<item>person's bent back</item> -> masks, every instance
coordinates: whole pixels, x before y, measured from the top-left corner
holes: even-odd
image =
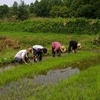
[[[81,48],[81,44],[76,41],[73,40],[69,42],[68,52],[69,54],[72,50],[73,53],[76,53],[77,49],[80,48]]]
[[[29,62],[30,60],[28,56],[28,54],[32,52],[32,48],[28,48],[27,50],[21,50],[16,54],[14,58],[15,62],[17,62],[21,64],[23,63],[27,64],[28,60]]]
[[[33,48],[33,56],[34,62],[41,61],[42,61],[43,53],[47,53],[47,49],[40,45],[35,45],[31,48]]]

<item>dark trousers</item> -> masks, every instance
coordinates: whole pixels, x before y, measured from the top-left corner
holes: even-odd
[[[42,61],[42,52],[37,52],[38,60],[41,61]]]
[[[73,49],[74,53],[76,53],[77,47],[78,42],[76,41],[71,41],[69,42],[68,53],[70,53]]]
[[[57,51],[57,56],[61,56],[61,50],[59,48]],[[52,55],[54,58],[56,54],[53,47],[52,48]]]
[[[42,57],[43,55],[42,51],[37,51],[33,49],[33,53],[34,51],[33,55],[37,57],[38,61],[42,61]],[[35,58],[34,61],[35,62],[36,62]]]
[[[15,59],[15,63],[18,62],[16,63],[22,64],[23,62],[21,58],[15,57],[14,61]],[[25,61],[28,62],[28,58],[26,57],[25,56]]]

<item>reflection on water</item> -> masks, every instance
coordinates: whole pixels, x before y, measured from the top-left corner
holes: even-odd
[[[2,86],[0,89],[0,97],[5,97],[5,99],[0,99],[1,100],[7,100],[6,96],[7,97],[9,97],[9,100],[15,100],[15,98],[17,98],[16,100],[22,100],[23,97],[24,99],[25,95],[27,98],[28,94],[27,95],[28,91],[33,91],[31,90],[37,89],[35,88],[41,85],[45,85],[51,83],[53,84],[51,85],[53,85],[57,84],[60,80],[64,79],[68,79],[68,77],[80,72],[78,68],[74,68],[74,69],[70,67],[69,67],[65,69],[60,69],[52,70],[48,71],[46,75],[35,75],[34,78],[27,78],[21,79],[21,80],[16,82],[12,82]],[[15,95],[12,95],[13,94]]]
[[[5,66],[3,68],[3,65],[0,69],[0,73],[4,71],[9,70],[13,68],[15,68],[16,65],[12,64],[9,64]]]
[[[48,71],[46,75],[35,75],[33,79],[26,78],[28,79],[25,80],[30,80],[28,81],[33,80],[33,83],[40,84],[41,84],[41,85],[50,83],[55,84],[59,82],[57,81],[64,79],[68,79],[68,77],[80,72],[78,68],[74,68],[74,69],[70,67],[69,67],[65,69],[60,69],[52,70]]]
[[[32,94],[33,95],[35,88],[38,93],[37,88],[38,86],[47,84],[52,83],[50,84],[54,85],[59,82],[59,81],[64,79],[65,80],[66,80],[73,75],[74,75],[80,72],[81,71],[86,69],[94,65],[100,64],[100,56],[96,56],[98,57],[94,57],[90,58],[75,62],[71,63],[72,64],[62,66],[62,67],[66,69],[60,69],[53,70],[53,69],[47,72],[47,74],[43,75],[44,74],[38,75],[33,76],[33,78],[26,78],[22,79],[19,81],[15,82],[11,82],[7,84],[2,86],[1,88],[0,86],[0,100],[15,100],[16,97],[16,100],[26,100],[23,98],[28,97],[29,97],[29,94]],[[8,70],[12,68],[16,67],[15,64],[9,64],[11,65],[3,66],[0,68],[0,74],[3,71]],[[65,68],[64,66],[68,67],[69,68]],[[67,66],[72,66],[70,67]],[[61,66],[59,67],[61,68]]]
[[[15,62],[14,63],[4,64],[5,65],[0,65],[0,73],[4,71],[9,70],[16,67],[17,65],[21,65],[19,63]],[[31,59],[31,63],[34,63],[33,59]]]

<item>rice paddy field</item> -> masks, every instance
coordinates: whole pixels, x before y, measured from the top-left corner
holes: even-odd
[[[100,100],[100,35],[99,33],[95,35],[96,34],[88,35],[89,34],[80,35],[76,33],[75,34],[71,34],[49,33],[41,33],[19,32],[13,32],[7,31],[9,32],[0,32],[0,100]],[[27,65],[23,64],[15,64],[14,61],[14,57],[17,52],[22,49],[27,49],[25,48],[31,47],[36,44],[38,44],[43,46],[47,48],[48,50],[47,54],[43,55],[43,60],[42,62],[34,63],[33,61]],[[78,50],[77,49],[77,53],[70,53],[70,54],[66,52],[61,54],[61,57],[52,57],[51,49],[51,43],[54,41],[58,41],[62,44],[68,49],[68,45],[70,40],[75,40],[80,42],[82,46],[82,48]],[[29,54],[30,58],[32,57],[32,54]]]

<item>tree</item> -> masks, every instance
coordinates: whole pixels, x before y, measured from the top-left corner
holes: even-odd
[[[31,3],[29,7],[29,12],[31,13],[35,13],[35,9],[34,11],[35,7],[33,3]]]
[[[94,11],[94,14],[95,18],[100,18],[100,1],[96,2],[93,4]]]
[[[39,15],[38,12],[39,7],[38,9],[39,5],[39,1],[37,0],[33,3],[35,4],[31,6],[34,6],[34,13],[38,16]]]
[[[17,19],[19,20],[23,20],[21,21],[28,19],[28,12],[27,7],[24,2],[24,1],[21,0],[21,3],[18,8]]]
[[[18,3],[15,1],[12,8],[13,15],[17,15],[18,11]]]
[[[15,1],[13,4],[13,6],[9,8],[9,15],[8,13],[9,19],[10,17],[15,19],[16,21],[18,10],[18,3]]]
[[[9,12],[9,7],[8,6],[4,4],[5,5],[0,6],[0,18],[8,17],[7,16],[7,15]]]
[[[82,5],[79,7],[77,13],[78,11],[78,16],[81,17],[92,18],[93,14],[93,6],[88,4],[86,5]]]
[[[36,16],[47,17],[49,16],[49,12],[51,8],[51,5],[50,0],[41,0],[35,7],[36,11],[35,9],[35,13],[38,15]]]
[[[73,1],[74,0],[63,0],[63,5],[69,8],[70,8],[71,4]]]
[[[50,12],[50,15],[53,17],[60,17],[60,13],[62,13],[60,11],[61,7],[59,6],[53,6]]]
[[[67,12],[68,13],[68,17],[72,18],[73,17],[78,17],[77,11],[70,8],[69,8]]]
[[[60,12],[60,17],[67,17],[68,15],[68,8],[66,6],[62,6],[64,7],[61,7]]]
[[[63,4],[63,0],[49,0],[51,4],[52,8],[54,6],[62,6]]]

